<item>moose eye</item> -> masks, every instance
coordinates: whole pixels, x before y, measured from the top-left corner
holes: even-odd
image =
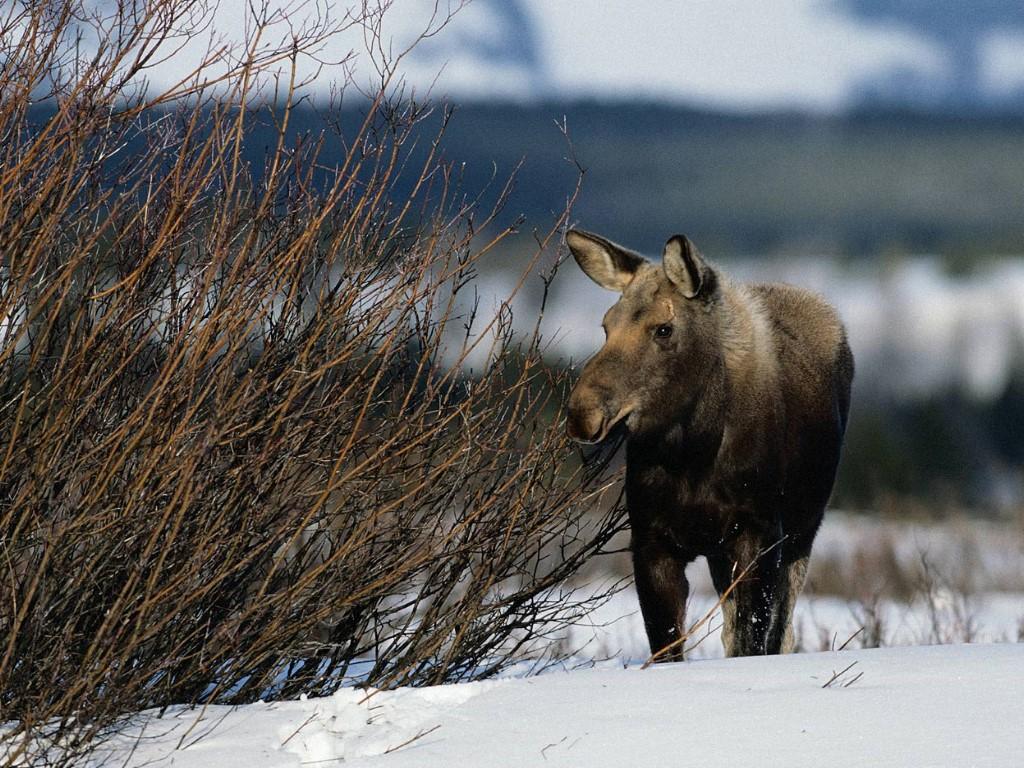
[[[664,324],[656,327],[654,333],[654,337],[663,339],[670,337],[673,331],[672,325]]]

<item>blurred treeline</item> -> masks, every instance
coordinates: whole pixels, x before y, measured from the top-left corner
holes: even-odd
[[[980,402],[955,389],[900,401],[865,398],[858,403],[848,431],[845,452],[832,504],[854,510],[880,510],[890,514],[941,515],[965,511],[986,514],[1014,514],[1022,502],[1021,466],[1024,461],[1024,377],[1018,372],[998,397]]]
[[[459,107],[448,136],[448,147],[477,174],[471,181],[481,184],[491,161],[504,170],[523,159],[518,185],[523,192],[515,201],[528,218],[542,217],[561,207],[574,170],[563,161],[568,151],[553,123],[565,121],[577,160],[586,170],[583,193],[574,210],[577,219],[647,252],[659,252],[667,234],[683,229],[709,252],[723,257],[780,253],[832,253],[859,259],[886,252],[939,253],[959,265],[991,252],[1020,252],[1024,243],[1024,223],[1019,204],[1024,182],[1024,117],[948,117],[940,114],[864,112],[835,118],[795,114],[729,115],[646,104],[585,104],[522,106],[478,105]]]
[[[1024,184],[1024,116],[864,111],[834,117],[793,114],[733,115],[643,103],[479,104],[437,110],[419,125],[419,144],[409,162],[433,150],[438,127],[446,122],[441,155],[455,161],[462,190],[497,197],[512,173],[515,187],[494,227],[524,222],[524,230],[547,221],[564,208],[575,187],[579,168],[585,170],[582,191],[572,210],[572,220],[649,254],[657,254],[667,234],[686,231],[713,258],[730,264],[823,255],[868,272],[904,256],[930,254],[949,276],[968,275],[996,258],[1024,254],[1024,217],[1019,214]],[[955,383],[929,391],[901,392],[898,380],[882,396],[870,386],[860,388],[834,503],[847,508],[935,512],[957,507],[989,512],[1017,507],[1024,499],[1019,468],[1024,452],[1024,376],[1018,363],[1004,389],[984,399],[962,391]],[[319,137],[354,134],[363,115],[359,109],[321,110],[309,104],[293,109],[288,141],[319,141]],[[279,137],[271,121],[251,124],[241,153],[257,172]],[[501,250],[509,275],[516,275],[534,249],[530,237],[509,240]],[[321,169],[340,163],[348,148],[328,139],[320,149]],[[553,346],[548,359],[559,365],[586,352]],[[391,191],[397,198],[410,192],[412,181],[398,179]],[[882,373],[861,367],[859,379],[877,379]],[[47,108],[36,107],[36,120],[45,121]]]
[[[509,221],[519,215],[536,224],[561,211],[575,186],[578,162],[586,171],[582,195],[574,207],[575,218],[645,252],[658,252],[667,233],[684,230],[718,258],[772,254],[830,253],[858,260],[894,253],[938,253],[955,269],[969,269],[972,262],[993,253],[1024,253],[1024,218],[1019,213],[1024,180],[1024,116],[960,115],[913,112],[859,112],[841,116],[793,114],[735,115],[642,103],[582,104],[463,104],[450,111],[438,109],[420,125],[420,153],[429,152],[441,121],[446,123],[442,152],[461,166],[464,190],[498,189],[514,170],[517,190],[505,212]],[[364,114],[357,104],[348,109],[320,109],[307,102],[293,109],[288,130],[291,138],[329,134],[321,150],[323,166],[342,161],[347,147],[329,136],[357,131]],[[270,121],[249,125],[241,156],[258,167],[277,143],[277,131]],[[34,121],[43,123],[51,110],[44,105],[34,107]],[[571,146],[564,139],[559,125],[566,127]]]

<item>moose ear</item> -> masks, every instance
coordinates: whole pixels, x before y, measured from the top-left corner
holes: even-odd
[[[685,297],[694,298],[703,290],[711,287],[713,272],[692,242],[684,235],[675,235],[666,242],[663,253],[663,268],[667,277]]]
[[[629,285],[639,268],[646,260],[641,256],[596,235],[573,228],[566,233],[566,243],[580,267],[594,282],[606,289],[621,292]]]

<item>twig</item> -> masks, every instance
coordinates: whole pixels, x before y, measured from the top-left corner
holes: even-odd
[[[561,739],[557,742],[550,743],[545,746],[541,749],[541,754],[545,761],[547,760],[546,755],[546,751],[551,748],[559,745],[563,743],[568,739],[568,734]]]
[[[442,724],[437,724],[431,728],[420,732],[409,739],[397,745],[388,748],[383,754],[388,754],[398,750],[432,733],[440,728]]]
[[[844,674],[857,665],[858,661],[853,661],[848,666],[837,672],[833,672],[833,675],[822,686],[823,689],[828,688]],[[860,675],[859,675],[854,679],[859,679]]]
[[[304,722],[281,743],[282,748],[304,728],[318,716],[319,712],[313,712]]]
[[[859,628],[842,643],[837,650],[840,651],[844,650],[854,639],[864,631],[865,627],[863,625]]]

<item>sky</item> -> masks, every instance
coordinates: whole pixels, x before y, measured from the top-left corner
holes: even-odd
[[[428,91],[454,99],[647,99],[736,111],[787,109],[832,113],[866,100],[940,107],[946,105],[1024,103],[1024,17],[1009,0],[961,0],[957,6],[944,1],[895,0],[646,0],[642,3],[592,0],[473,0],[439,33],[423,43],[403,61],[402,73],[419,94]],[[430,23],[434,0],[396,0],[385,17],[385,36],[396,51]],[[336,60],[356,52],[357,75],[368,79],[371,73],[360,30],[352,29],[328,43],[322,58]],[[223,2],[217,12],[216,29],[229,39],[242,38],[249,3]],[[198,40],[153,73],[156,82],[166,82],[197,58],[204,40]],[[326,67],[314,88],[321,93],[345,73],[338,67]],[[294,5],[297,0],[270,0],[272,7]],[[980,22],[967,25],[976,4]],[[292,19],[317,6],[307,3]],[[308,73],[317,65],[308,59],[303,66]],[[439,0],[445,11],[456,0]],[[337,2],[334,13],[340,14],[345,5]]]

